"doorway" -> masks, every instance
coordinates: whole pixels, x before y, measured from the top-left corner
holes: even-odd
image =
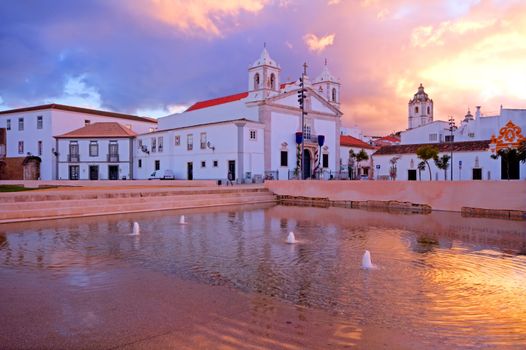
[[[98,180],[99,178],[99,166],[94,165],[90,165],[92,166],[89,166],[89,180]]]
[[[118,180],[119,170],[118,166],[116,165],[109,165],[108,168],[108,176],[109,180]]]
[[[417,173],[416,169],[412,169],[408,170],[408,180],[411,181],[416,181],[417,179]]]
[[[520,162],[518,158],[514,153],[510,152],[508,157],[501,156],[501,180],[516,180],[520,179]]]
[[[69,168],[69,180],[79,180],[79,178],[80,170],[78,165],[70,165]]]
[[[305,149],[304,150],[304,156],[303,175],[303,179],[306,179],[311,177],[311,154],[309,150]]]
[[[236,171],[235,160],[229,160],[228,163],[228,173],[232,173],[232,178],[234,182],[236,178]]]
[[[187,179],[189,180],[193,180],[193,162],[188,162],[187,165]]]

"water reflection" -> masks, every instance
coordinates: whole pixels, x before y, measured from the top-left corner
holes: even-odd
[[[112,281],[107,272],[112,266],[125,264],[142,268],[145,274],[152,270],[213,285],[223,285],[287,301],[301,306],[324,309],[362,324],[371,324],[390,328],[411,330],[428,341],[431,346],[440,334],[442,342],[467,346],[517,344],[526,342],[526,302],[526,258],[523,254],[526,246],[526,228],[524,222],[462,217],[458,214],[438,213],[413,216],[335,208],[309,208],[273,206],[222,211],[185,211],[187,225],[179,225],[180,212],[147,213],[103,218],[74,219],[51,222],[3,225],[0,235],[0,271],[10,270],[23,272],[48,271],[65,280],[71,288],[79,288],[86,292],[101,288],[112,290]],[[362,256],[365,250],[371,251],[377,269],[369,271],[361,269]],[[291,246],[285,243],[288,231],[294,231],[299,243]],[[140,224],[141,236],[130,236],[134,220]]]

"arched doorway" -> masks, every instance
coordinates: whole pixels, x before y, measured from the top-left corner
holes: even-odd
[[[312,172],[311,165],[311,154],[309,150],[308,149],[304,149],[304,154],[303,175],[303,179],[306,179],[311,177],[311,170]]]
[[[23,164],[23,179],[26,180],[38,180],[40,177],[40,168],[41,158],[36,156],[27,156],[23,161],[22,166]]]

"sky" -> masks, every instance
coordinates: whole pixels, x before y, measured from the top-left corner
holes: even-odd
[[[303,62],[308,62],[308,76],[314,78],[320,74],[326,58],[330,72],[341,80],[342,124],[349,127],[357,126],[370,135],[380,135],[407,129],[407,104],[421,82],[434,102],[435,120],[446,120],[451,115],[459,122],[469,109],[481,104],[484,115],[496,114],[502,104],[505,108],[526,108],[526,0],[191,0],[74,0],[5,0],[0,2],[0,110],[50,103],[59,103],[155,117],[182,111],[194,102],[246,91],[248,87],[248,66],[258,58],[265,42],[270,55],[281,65],[281,82],[295,80],[301,75]]]

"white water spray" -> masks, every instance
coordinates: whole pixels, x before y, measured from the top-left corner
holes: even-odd
[[[297,243],[297,241],[296,241],[294,233],[292,231],[290,232],[289,233],[287,239],[287,243],[292,244]]]
[[[365,269],[374,269],[375,267],[375,265],[373,265],[371,259],[371,255],[369,251],[367,250],[366,250],[362,258],[362,268]]]

